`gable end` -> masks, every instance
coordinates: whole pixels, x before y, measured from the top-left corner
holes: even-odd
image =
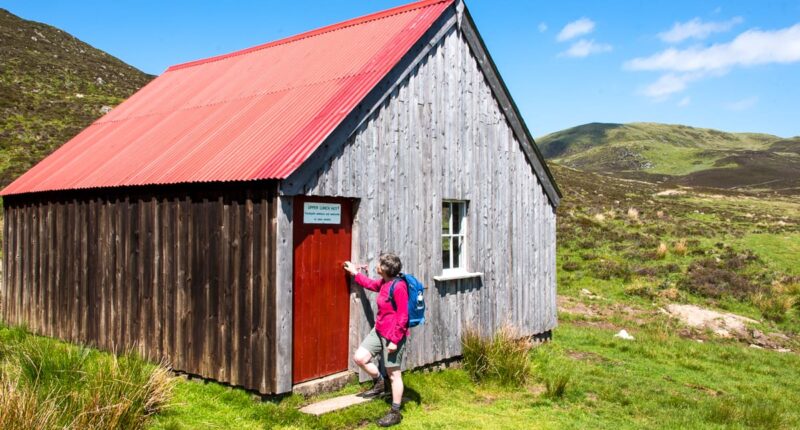
[[[455,6],[458,11],[458,25],[490,87],[509,123],[527,158],[540,180],[553,206],[557,208],[563,196],[557,184],[522,117],[483,41],[468,10],[465,6],[463,0],[459,0]]]

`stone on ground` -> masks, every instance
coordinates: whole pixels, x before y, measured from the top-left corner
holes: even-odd
[[[694,305],[680,304],[670,304],[665,308],[669,313],[691,327],[709,329],[719,336],[724,337],[732,337],[733,333],[742,334],[747,332],[746,323],[755,324],[759,321],[738,315],[729,313],[723,313],[699,307]]]
[[[625,329],[623,329],[613,336],[616,338],[620,338],[626,340],[634,340],[634,337],[628,333]]]
[[[304,407],[300,409],[300,412],[318,416],[326,413],[331,412],[355,405],[367,402],[374,398],[369,398],[361,397],[357,394],[352,394],[333,398],[321,401]]]

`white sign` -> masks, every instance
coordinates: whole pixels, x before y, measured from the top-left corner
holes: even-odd
[[[341,224],[341,205],[337,204],[313,202],[304,202],[304,213],[303,222],[306,224]]]

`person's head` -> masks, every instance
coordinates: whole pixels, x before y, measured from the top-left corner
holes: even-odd
[[[401,272],[402,268],[402,263],[398,256],[393,253],[382,253],[379,258],[378,273],[382,276],[389,278],[393,278],[397,276]]]

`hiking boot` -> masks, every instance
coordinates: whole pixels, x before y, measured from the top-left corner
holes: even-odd
[[[375,397],[383,395],[385,392],[385,386],[386,386],[384,378],[379,378],[373,382],[373,384],[371,388],[360,393],[360,397]]]
[[[392,426],[398,424],[402,421],[402,415],[399,410],[390,409],[390,411],[383,417],[377,421],[377,425],[381,427],[387,427]]]

